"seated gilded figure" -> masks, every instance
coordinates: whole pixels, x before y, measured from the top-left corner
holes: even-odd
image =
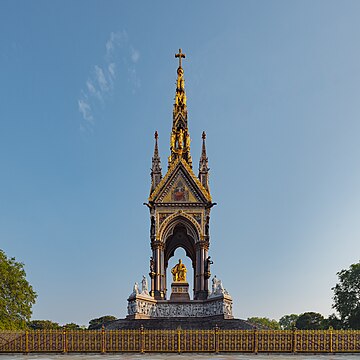
[[[187,270],[181,259],[179,259],[179,263],[177,264],[172,268],[171,272],[173,276],[173,281],[176,282],[186,282],[186,274]]]

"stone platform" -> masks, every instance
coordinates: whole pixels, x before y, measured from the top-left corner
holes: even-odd
[[[136,294],[129,297],[128,302],[128,319],[140,319],[179,318],[203,318],[216,316],[223,319],[232,319],[232,300],[230,296],[225,294],[220,294],[217,296],[210,297],[205,300],[191,300],[187,301],[182,298],[173,297],[169,300],[157,300],[145,294]]]
[[[200,318],[172,318],[150,319],[121,319],[106,323],[104,326],[106,330],[110,330],[123,329],[121,330],[140,329],[142,326],[144,329],[163,330],[175,330],[180,328],[184,330],[208,330],[213,329],[217,326],[219,329],[230,330],[251,330],[255,329],[255,325],[240,319],[225,319],[221,317],[213,316],[214,317]],[[100,329],[101,325],[97,328]]]
[[[171,285],[171,294],[170,301],[173,302],[190,302],[189,289],[189,284],[186,282],[173,282]]]

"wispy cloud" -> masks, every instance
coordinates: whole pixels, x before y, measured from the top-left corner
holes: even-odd
[[[137,63],[138,59],[139,61],[140,56],[139,52],[135,49],[132,46],[131,49],[131,58],[133,62],[133,63]]]
[[[108,66],[108,70],[111,77],[111,78],[115,78],[116,72],[115,74],[116,70],[116,64],[114,63],[110,63]]]
[[[95,74],[97,82],[99,87],[102,92],[106,92],[109,91],[109,88],[107,80],[106,80],[104,72],[102,68],[96,65],[95,68]]]
[[[93,118],[90,105],[83,99],[79,99],[78,102],[78,107],[79,111],[82,115],[84,119],[85,120],[90,123],[93,124],[94,124],[94,118]]]
[[[94,65],[78,100],[78,110],[82,117],[83,121],[80,126],[80,130],[85,131],[90,127],[92,129],[95,124],[95,119],[94,110],[100,105],[104,105],[107,99],[113,92],[115,87],[117,78],[120,71],[124,73],[124,78],[127,78],[133,93],[140,87],[140,81],[137,75],[135,64],[140,60],[140,53],[129,41],[128,35],[125,30],[117,32],[111,32],[108,39],[105,44],[105,53],[103,63]]]

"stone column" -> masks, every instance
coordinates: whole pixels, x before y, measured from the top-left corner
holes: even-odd
[[[209,290],[208,288],[209,280],[206,275],[205,272],[205,262],[207,261],[208,255],[208,247],[204,248],[204,290],[206,294],[206,299],[208,295],[208,290]]]
[[[208,249],[208,243],[203,240],[196,243],[196,276],[195,297],[196,299],[203,300],[207,298],[208,294],[208,287],[207,282],[209,281],[205,277],[205,262],[207,257]]]
[[[164,272],[163,257],[163,245],[160,240],[156,240],[152,242],[152,244],[153,256],[155,265],[154,284],[154,288],[152,288],[152,292],[153,296],[157,299],[163,299],[164,295],[163,290],[162,280]]]
[[[160,272],[159,270],[160,276],[160,294],[162,299],[165,299],[166,293],[166,276],[165,272],[164,255],[164,247],[162,243],[161,244],[159,251],[160,249]]]
[[[198,243],[196,245],[196,257],[194,271],[194,298],[195,300],[199,299],[198,297],[200,289],[200,285],[201,269],[200,265],[201,259],[201,249]]]

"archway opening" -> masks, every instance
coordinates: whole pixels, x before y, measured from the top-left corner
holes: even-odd
[[[175,226],[165,241],[164,258],[164,263],[166,278],[166,298],[169,299],[171,294],[171,283],[173,279],[171,272],[171,270],[180,259],[182,259],[187,269],[187,281],[189,284],[189,294],[191,298],[194,298],[194,289],[195,285],[194,280],[196,265],[196,255],[194,234],[193,229],[187,227],[185,223],[179,222]],[[178,254],[178,248],[180,252]],[[176,256],[174,258],[175,252]],[[169,264],[170,258],[171,262]]]
[[[178,262],[180,258],[185,265],[187,270],[186,279],[189,284],[189,294],[191,299],[193,299],[194,280],[194,271],[192,261],[187,255],[185,250],[181,247],[179,247],[174,251],[174,255],[170,257],[166,271],[167,285],[166,283],[167,291],[167,299],[170,299],[171,293],[171,284],[173,281],[173,275],[171,274],[171,270]]]

